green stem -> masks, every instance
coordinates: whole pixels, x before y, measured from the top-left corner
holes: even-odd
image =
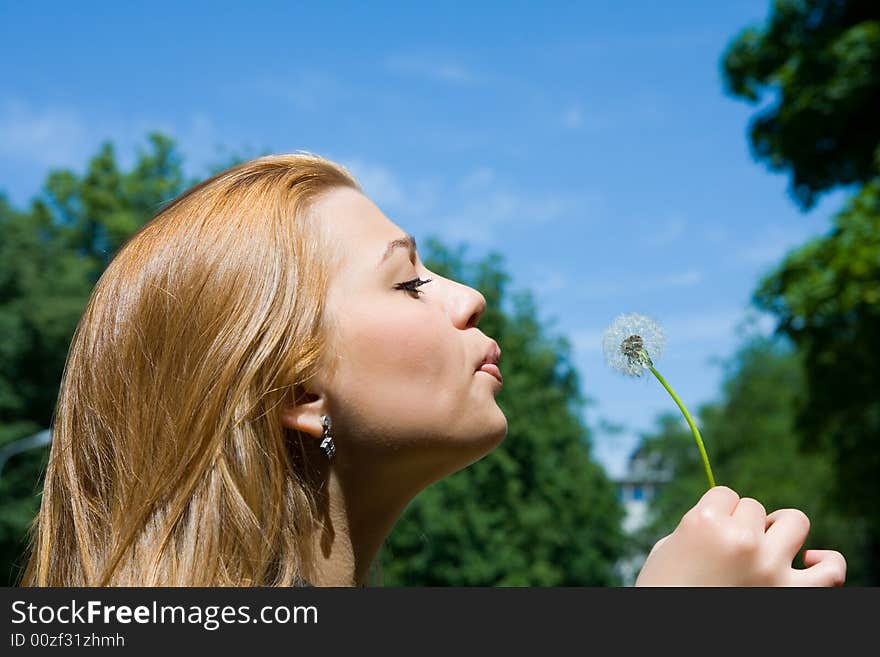
[[[699,432],[688,411],[677,395],[665,380],[653,366],[649,366],[650,371],[655,375],[673,398],[684,415],[689,425],[696,440],[702,459],[709,482],[710,488],[716,485],[706,452]]]

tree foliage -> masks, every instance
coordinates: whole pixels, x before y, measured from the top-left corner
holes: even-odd
[[[787,256],[781,265],[762,280],[754,296],[756,305],[777,315],[779,322],[778,331],[790,337],[803,352],[806,364],[806,401],[797,419],[797,431],[806,447],[827,455],[835,465],[836,476],[834,494],[837,504],[857,523],[868,522],[872,556],[869,578],[872,583],[880,583],[880,476],[880,374],[874,366],[880,355],[880,181],[866,185],[835,218],[835,226],[829,235],[812,240]]]
[[[723,62],[728,89],[742,97],[755,102],[766,92],[774,92],[776,100],[755,118],[750,133],[755,154],[774,168],[791,171],[794,195],[803,209],[811,207],[817,195],[841,184],[855,190],[849,202],[834,218],[833,230],[795,250],[758,283],[753,299],[757,306],[778,316],[777,332],[790,338],[803,353],[806,366],[806,399],[795,425],[803,446],[825,453],[834,465],[834,496],[841,511],[848,513],[853,523],[868,526],[869,541],[866,581],[880,582],[880,456],[880,376],[872,365],[880,355],[880,120],[880,3],[864,0],[778,0],[766,25],[745,30],[729,46]]]
[[[723,60],[723,69],[727,90],[751,102],[758,102],[771,94],[774,100],[753,119],[750,134],[754,153],[774,170],[789,170],[792,176],[792,191],[799,204],[806,209],[813,205],[818,194],[839,185],[861,184],[877,175],[880,139],[880,34],[880,4],[873,0],[776,0],[766,26],[746,28],[728,47]]]

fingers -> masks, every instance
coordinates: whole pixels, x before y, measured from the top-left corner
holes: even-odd
[[[798,509],[790,508],[786,509],[778,509],[767,516],[766,542],[768,547],[779,560],[791,564],[805,541],[810,529],[810,522],[808,517]]]
[[[740,499],[732,513],[732,517],[737,520],[740,524],[750,528],[754,528],[758,532],[758,537],[764,533],[766,522],[766,511],[764,506],[759,502],[753,498],[744,497]]]
[[[809,567],[805,569],[791,569],[791,586],[816,586],[831,587],[842,586],[845,580],[846,572],[846,560],[840,552],[832,550],[822,550],[812,549],[804,552],[804,563]]]
[[[717,485],[708,490],[701,498],[694,507],[714,515],[725,516],[730,516],[736,507],[740,499],[738,494],[728,487]]]

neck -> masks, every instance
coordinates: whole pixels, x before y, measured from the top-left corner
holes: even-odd
[[[310,583],[316,586],[366,586],[371,564],[403,510],[423,486],[403,483],[399,477],[390,477],[375,470],[369,473],[357,472],[340,464],[335,463],[326,470],[325,488],[322,494],[325,510],[323,517],[326,526],[315,531],[312,538],[313,552],[315,559],[315,575]]]

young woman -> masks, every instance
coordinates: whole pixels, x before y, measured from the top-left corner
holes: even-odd
[[[502,355],[497,343],[477,327],[487,302],[479,291],[431,272],[422,264],[413,239],[382,214],[343,167],[315,155],[299,153],[258,158],[231,168],[195,186],[167,205],[120,250],[97,284],[72,341],[53,422],[53,438],[40,510],[31,530],[32,551],[21,584],[33,586],[211,586],[364,586],[371,562],[409,500],[432,483],[481,459],[505,438],[508,422],[493,398],[502,385],[493,366]],[[761,503],[716,486],[685,516],[677,529],[654,547],[636,583],[642,585],[835,585],[843,582],[846,563],[837,551],[807,551],[807,569],[793,570],[791,563],[807,535],[808,519],[792,508],[766,515]]]

